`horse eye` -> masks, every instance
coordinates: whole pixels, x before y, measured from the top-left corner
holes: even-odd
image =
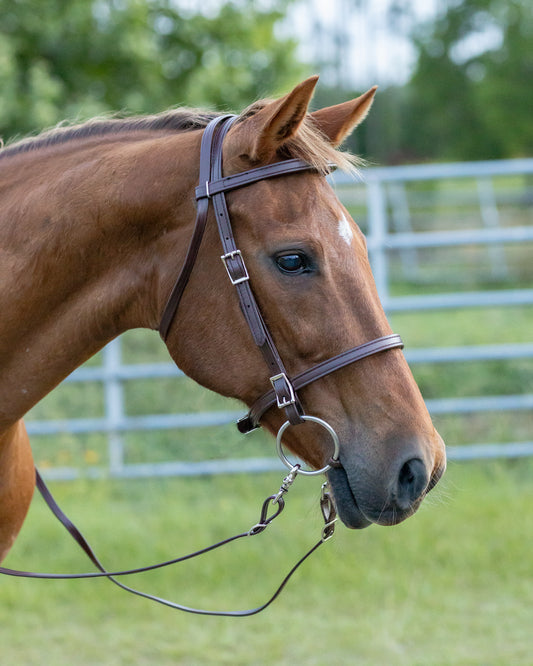
[[[300,253],[290,253],[277,256],[275,260],[277,265],[281,272],[289,274],[298,274],[306,271],[309,267],[307,257]]]

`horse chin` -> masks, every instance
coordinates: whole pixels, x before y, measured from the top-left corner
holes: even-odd
[[[338,515],[345,526],[351,529],[362,529],[368,527],[372,522],[363,513],[358,506],[357,501],[351,489],[346,472],[343,467],[336,467],[329,470],[327,475],[332,491]]]

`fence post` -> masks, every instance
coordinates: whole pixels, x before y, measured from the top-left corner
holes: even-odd
[[[385,194],[382,183],[377,179],[373,177],[367,181],[368,236],[368,246],[373,273],[378,293],[386,311],[389,298],[388,275],[388,262],[386,245],[387,235],[387,215]]]
[[[493,187],[492,179],[488,176],[478,178],[476,182],[480,207],[481,217],[484,227],[489,229],[500,227],[500,219]],[[505,248],[501,245],[488,245],[488,251],[491,262],[491,271],[494,278],[500,279],[504,279],[508,277],[508,269],[505,256]]]
[[[402,181],[390,182],[387,190],[390,203],[391,215],[391,220],[394,230],[401,233],[409,233],[413,232],[410,216],[409,203],[405,185]],[[408,279],[412,280],[416,280],[418,276],[418,257],[416,248],[402,248],[400,251],[401,262],[404,276]]]
[[[121,342],[119,337],[107,344],[103,351],[104,367],[104,385],[106,420],[108,442],[109,468],[112,476],[121,474],[124,464],[124,452],[123,439],[120,428],[121,423],[124,417],[124,400],[123,389],[119,373],[121,365]]]

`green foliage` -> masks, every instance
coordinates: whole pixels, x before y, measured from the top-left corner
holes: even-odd
[[[436,20],[416,28],[414,35],[418,56],[417,67],[408,86],[405,144],[420,158],[487,159],[530,155],[533,150],[533,127],[531,121],[531,110],[533,106],[533,89],[530,83],[533,76],[533,52],[531,48],[533,33],[533,17],[529,5],[521,0],[465,0],[459,3],[449,1]]]
[[[530,83],[533,77],[533,14],[529,3],[519,0],[446,0],[439,4],[437,13],[422,24],[417,22],[411,7],[413,3],[399,2],[391,3],[390,11],[397,12],[411,27],[411,37],[416,53],[416,67],[407,85],[380,87],[372,111],[363,124],[347,142],[351,150],[361,154],[372,164],[397,164],[427,160],[465,160],[509,158],[533,155],[533,124],[531,120],[533,105],[533,88]],[[323,87],[319,91],[321,103],[341,102],[362,92]]]
[[[266,4],[245,0],[223,3],[217,12],[191,12],[168,0],[125,0],[110,2],[99,0],[77,0],[67,3],[57,0],[0,0],[0,86],[2,102],[0,106],[0,136],[7,138],[52,125],[66,118],[85,119],[104,112],[122,110],[136,113],[155,112],[177,104],[207,106],[237,110],[259,97],[288,88],[302,74],[294,54],[295,42],[276,36],[275,29],[289,0],[272,0]]]

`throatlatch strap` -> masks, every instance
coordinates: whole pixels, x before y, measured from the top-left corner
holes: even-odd
[[[196,222],[183,266],[165,307],[159,327],[159,332],[163,340],[166,341],[173,320],[195,264],[206,226],[209,204],[209,198],[202,198],[198,200]],[[211,177],[211,164],[214,157],[213,152],[219,147],[212,141],[217,124],[236,117],[227,115],[216,118],[216,122],[210,123],[205,130],[202,136],[202,146],[207,146],[211,154],[209,160],[200,160],[199,183],[207,183]]]

